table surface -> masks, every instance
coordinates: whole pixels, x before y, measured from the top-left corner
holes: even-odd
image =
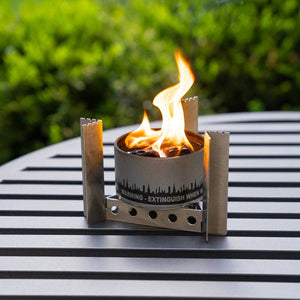
[[[211,236],[208,244],[202,235],[197,234],[108,221],[88,228],[83,217],[80,138],[76,138],[33,152],[0,167],[0,299],[12,296],[19,299],[31,299],[35,296],[47,299],[60,299],[80,297],[87,299],[96,297],[114,299],[150,299],[156,298],[164,299],[300,299],[300,112],[264,112],[260,113],[241,113],[199,117],[199,130],[230,131],[229,191],[228,214],[228,233],[227,237]],[[131,126],[104,131],[105,191],[107,195],[114,194],[114,172],[113,141],[120,135],[137,127]]]

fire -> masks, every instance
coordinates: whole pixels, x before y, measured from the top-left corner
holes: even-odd
[[[128,134],[125,140],[126,146],[130,149],[142,149],[146,150],[151,149],[159,154],[160,157],[167,157],[169,149],[172,149],[173,157],[175,149],[175,155],[179,155],[183,147],[187,147],[192,151],[194,150],[191,144],[187,138],[184,129],[185,123],[183,110],[181,102],[182,97],[186,94],[193,84],[195,79],[188,62],[184,58],[179,51],[175,52],[175,57],[179,74],[179,82],[157,94],[153,101],[153,105],[159,109],[162,115],[162,128],[159,130],[155,130],[151,129],[150,122],[145,111],[143,120],[138,129]]]

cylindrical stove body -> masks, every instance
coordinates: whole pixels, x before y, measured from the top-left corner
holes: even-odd
[[[204,176],[203,171],[203,146],[201,149],[191,153],[179,156],[163,158],[134,155],[126,152],[125,139],[127,134],[120,137],[115,143],[115,162],[116,190],[118,195],[125,201],[133,205],[156,209],[159,208],[167,209],[180,207],[202,200]],[[197,143],[203,145],[203,136],[187,131],[186,133],[189,140],[193,140]]]

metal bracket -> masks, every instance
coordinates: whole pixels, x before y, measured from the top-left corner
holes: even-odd
[[[185,207],[178,209],[150,209],[133,206],[121,200],[117,194],[113,196],[107,197],[107,205],[106,218],[109,220],[118,221],[136,224],[180,230],[196,232],[202,232],[202,216],[203,212],[199,206],[191,207]]]

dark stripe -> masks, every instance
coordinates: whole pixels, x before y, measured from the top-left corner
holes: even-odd
[[[56,158],[60,159],[58,158],[68,159],[68,158],[72,159],[76,158],[81,159],[82,156],[81,155],[65,154],[59,154],[55,155],[49,158],[53,158],[58,159]],[[104,154],[103,156],[104,160],[106,158],[114,158],[114,155],[108,155]]]
[[[230,187],[280,187],[287,188],[300,187],[300,182],[229,182],[228,185]]]
[[[162,280],[160,281],[169,280],[192,281],[240,281],[247,282],[300,282],[300,275],[276,275],[254,274],[233,274],[229,273],[225,274],[211,274],[203,273],[205,274],[193,273],[158,273],[150,272],[152,273],[140,272],[105,272],[97,271],[89,272],[67,271],[0,271],[0,278],[3,279],[56,279],[95,279],[118,280]]]
[[[248,237],[298,237],[296,238],[300,237],[300,232],[298,231],[291,232],[287,231],[257,231],[245,230],[241,231],[237,230],[227,231],[227,236],[232,236],[243,237],[247,238]]]
[[[83,217],[83,211],[55,211],[53,210],[49,211],[43,210],[45,211],[40,211],[28,210],[24,211],[20,210],[11,210],[3,211],[4,210],[0,211],[0,216],[43,216],[52,217],[61,216],[66,217],[70,216],[75,217]]]
[[[18,248],[0,248],[0,255],[5,256],[51,256],[70,257],[74,256],[87,257],[150,257],[173,258],[217,258],[248,259],[279,259],[288,260],[292,259],[296,260],[300,260],[300,251],[262,251],[256,250],[252,251],[246,250],[222,250],[210,249],[212,250],[198,248],[193,250],[188,249],[180,250],[168,248],[160,249],[142,249],[128,248],[124,249],[120,248],[100,249],[91,249],[53,248]]]
[[[83,200],[83,196],[81,195],[52,195],[42,194],[34,195],[28,194],[0,194],[0,199],[24,199],[24,200],[28,199],[35,200],[39,199],[42,200],[44,199],[49,200]]]
[[[182,236],[198,236],[199,238],[199,233],[183,231],[164,229],[160,228],[146,227],[150,229],[141,228],[139,229],[137,228],[133,230],[129,229],[100,228],[93,227],[89,228],[74,229],[60,228],[6,228],[0,228],[0,234],[18,234],[34,235],[38,234],[54,235],[107,235],[120,236],[124,235],[133,236],[173,236],[177,237]]]
[[[230,155],[229,158],[232,159],[299,159],[300,157],[300,155]]]
[[[228,213],[228,218],[236,218],[243,219],[247,218],[256,219],[299,219],[300,217],[300,213],[263,213],[265,212],[259,213],[242,212],[239,212],[235,213]]]
[[[29,185],[27,184],[34,185],[46,184],[51,185],[82,185],[82,181],[72,180],[64,180],[66,181],[58,180],[12,180],[8,179],[10,180],[3,180],[0,182],[0,186],[2,184],[10,185],[8,184],[16,184]]]
[[[134,229],[136,230],[128,229],[113,229],[115,228],[108,229],[86,228],[79,229],[53,228],[49,229],[43,228],[0,228],[0,234],[4,235],[6,234],[25,235],[100,235],[121,236],[125,235],[132,236],[172,236],[176,237],[185,236],[195,236],[195,238],[199,238],[204,239],[203,235],[198,233],[192,232],[174,230],[162,229],[157,229],[149,227],[147,230],[143,229]],[[295,237],[300,237],[300,231],[266,231],[262,230],[258,231],[244,230],[227,230],[227,236],[250,237],[288,237],[286,238]],[[1,256],[1,249],[0,254]],[[299,258],[300,260],[300,253]]]
[[[0,183],[1,184],[25,184],[23,185],[30,184],[35,184],[40,185],[40,184],[59,185],[82,185],[82,181],[70,180],[2,180]],[[104,184],[110,186],[115,185],[115,182],[113,181],[104,181]]]
[[[66,217],[70,216],[79,217],[83,217],[83,211],[72,211],[56,210],[58,211],[52,210],[44,210],[40,211],[36,210],[0,210],[0,216],[43,216],[52,217],[59,216]],[[300,213],[266,213],[262,212],[260,213],[254,212],[256,213],[244,212],[236,212],[234,213],[228,213],[228,218],[237,219],[235,218],[243,219],[247,218],[256,219],[300,219]]]
[[[27,167],[23,169],[21,170],[23,171],[82,171],[82,168],[80,167]]]
[[[282,203],[291,202],[300,202],[300,197],[296,198],[282,197],[278,198],[274,198],[270,197],[271,198],[262,197],[258,197],[252,196],[254,197],[249,197],[245,196],[247,197],[228,197],[228,201],[236,202],[234,201],[243,202],[251,202],[255,201],[256,202],[284,202]]]
[[[23,171],[82,171],[82,168],[80,167],[27,167],[23,169],[21,170]],[[104,171],[113,171],[115,170],[114,167],[104,167]]]
[[[273,172],[271,173],[278,172],[300,172],[300,168],[275,168],[277,167],[271,168],[255,168],[237,167],[230,167],[229,170],[229,172],[252,172],[250,173],[257,172]]]

